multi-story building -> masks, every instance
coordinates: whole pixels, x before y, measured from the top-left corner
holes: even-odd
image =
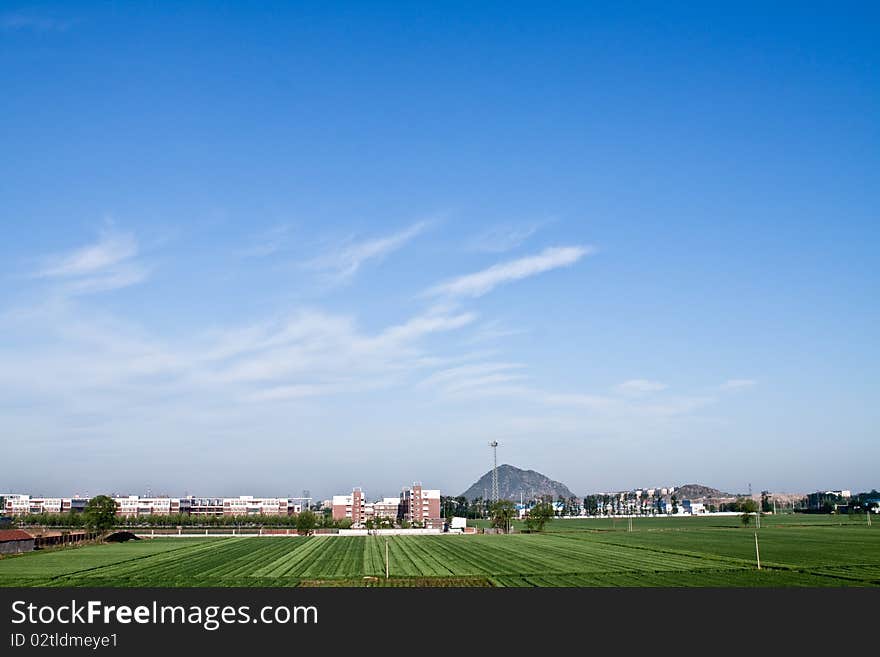
[[[224,503],[223,498],[189,497],[189,512],[191,515],[210,516],[216,516],[223,515]]]
[[[23,494],[5,494],[5,510],[8,515],[16,515],[54,513],[66,513],[72,511],[82,511],[89,500],[82,498],[57,498],[35,497]]]
[[[290,515],[300,513],[303,508],[303,500],[299,498],[260,498],[252,496],[241,496],[237,498],[157,497],[114,496],[117,516],[165,515],[188,514],[206,516],[237,515]],[[6,494],[4,507],[7,514],[15,515],[51,513],[66,513],[72,511],[82,511],[88,502],[87,498],[40,498],[17,494]]]
[[[126,497],[113,497],[117,507],[116,515],[129,516],[152,515],[169,515],[183,513],[187,513],[188,502],[182,498],[125,496]]]
[[[355,488],[350,495],[335,495],[332,499],[332,516],[334,520],[350,519],[354,526],[361,526],[369,520],[376,518],[387,518],[404,520],[410,523],[417,523],[425,527],[436,528],[442,527],[442,519],[440,511],[440,490],[424,490],[419,482],[403,490],[398,498],[386,497],[374,502],[366,502],[366,497],[361,488]]]
[[[302,510],[302,504],[290,498],[256,498],[252,496],[241,496],[237,498],[223,498],[223,515],[290,515],[298,513]]]
[[[399,517],[400,499],[393,497],[387,497],[367,505],[371,508],[373,517],[378,518],[386,518],[395,520]]]
[[[73,512],[82,512],[88,503],[88,498],[82,497],[77,497],[73,498],[62,498],[62,513]]]
[[[334,495],[332,499],[332,518],[336,521],[346,519],[351,520],[354,526],[359,526],[372,517],[373,508],[370,504],[370,517],[367,516],[367,507],[364,494],[360,487],[355,487],[350,495]]]
[[[400,503],[401,508],[400,513],[401,517],[411,523],[420,523],[423,527],[436,528],[442,528],[442,519],[440,509],[440,491],[436,489],[423,489],[421,482],[416,482],[412,487],[404,489],[401,494]]]

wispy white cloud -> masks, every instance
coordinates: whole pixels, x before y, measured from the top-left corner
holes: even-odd
[[[588,392],[548,390],[528,382],[529,377],[524,363],[502,361],[486,361],[466,364],[434,371],[415,387],[435,390],[444,397],[453,400],[489,399],[514,401],[517,408],[541,408],[547,413],[565,411],[587,415],[591,417],[616,418],[620,421],[641,420],[660,420],[686,416],[716,401],[712,396],[679,396],[656,401],[653,397],[647,400],[642,394],[620,395],[592,394]],[[659,390],[658,385],[632,385],[635,389]]]
[[[505,325],[499,320],[490,320],[475,327],[474,331],[464,342],[468,344],[475,344],[485,342],[494,342],[504,338],[527,333],[529,329],[521,328],[513,328]]]
[[[540,224],[535,223],[526,225],[514,225],[496,226],[474,236],[469,240],[466,246],[467,250],[491,253],[502,253],[517,248],[538,231]]]
[[[60,282],[60,291],[72,295],[93,293],[112,290],[130,286],[144,281],[149,276],[149,268],[136,260],[139,251],[138,242],[132,233],[116,231],[110,228],[102,230],[97,242],[65,253],[56,254],[43,259],[42,265],[34,275],[37,278],[54,280]]]
[[[549,408],[565,408],[595,416],[614,418],[627,422],[651,419],[667,419],[688,416],[703,408],[717,402],[716,398],[709,396],[680,396],[658,401],[648,400],[638,397],[625,398],[577,392],[562,392],[550,391],[529,387],[521,387],[495,390],[495,395],[507,395],[526,403]]]
[[[58,302],[23,312],[0,314],[0,334],[28,332],[37,339],[30,347],[13,350],[0,346],[0,387],[14,386],[16,397],[53,405],[60,414],[73,407],[77,412],[100,413],[111,407],[115,416],[123,416],[133,409],[152,408],[156,412],[176,399],[190,400],[193,415],[204,411],[207,417],[217,406],[247,414],[246,407],[356,393],[411,384],[414,376],[457,359],[434,356],[426,345],[429,335],[456,330],[471,321],[467,315],[417,316],[374,333],[362,332],[353,318],[314,310],[299,310],[283,321],[270,321],[203,334],[178,336],[172,341],[158,339],[137,327],[86,311],[75,304]]]
[[[751,387],[757,385],[757,381],[752,379],[729,379],[718,387],[723,390],[736,390]]]
[[[442,331],[447,331],[460,328],[474,321],[476,314],[468,312],[451,315],[428,312],[430,313],[415,317],[402,324],[391,327],[385,330],[378,336],[378,340],[387,341],[407,341],[419,338],[427,334]]]
[[[428,228],[429,222],[423,221],[414,224],[399,232],[381,237],[358,241],[350,241],[337,245],[329,252],[307,262],[306,266],[311,269],[326,273],[339,282],[345,281],[353,276],[369,261],[379,261],[391,253],[401,248]]]
[[[643,395],[664,390],[669,386],[660,382],[643,379],[633,379],[615,386],[615,390],[620,393],[626,395]]]
[[[134,263],[130,263],[92,276],[82,277],[71,281],[63,286],[64,291],[74,295],[89,294],[110,291],[131,286],[144,282],[149,276],[150,271],[147,267]]]
[[[443,369],[436,371],[417,384],[419,388],[435,387],[447,392],[452,392],[466,388],[471,388],[521,380],[527,377],[517,371],[524,369],[524,364],[512,362],[480,362]]]
[[[80,248],[68,253],[52,256],[47,259],[47,264],[37,275],[44,277],[68,277],[86,275],[105,269],[137,255],[138,251],[137,241],[131,233],[115,233],[104,230],[96,243]]]
[[[375,334],[366,334],[359,330],[353,318],[311,310],[296,312],[284,322],[234,330],[228,334],[219,336],[214,345],[207,350],[204,358],[214,362],[206,376],[228,383],[261,384],[272,382],[281,385],[321,384],[321,388],[293,388],[297,390],[333,392],[335,388],[326,386],[344,380],[357,387],[363,382],[349,380],[358,376],[366,380],[384,376],[402,375],[428,366],[419,342],[431,334],[457,330],[473,320],[473,314],[441,315],[431,313],[414,317],[400,324],[389,326]]]
[[[538,254],[498,264],[478,272],[458,277],[430,288],[425,294],[431,296],[470,297],[479,297],[506,283],[519,280],[558,268],[572,265],[584,256],[595,252],[592,247],[583,246],[550,247]]]

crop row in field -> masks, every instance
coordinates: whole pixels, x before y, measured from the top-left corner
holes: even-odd
[[[657,531],[681,529],[686,530],[718,528],[742,528],[741,515],[725,515],[707,514],[692,516],[637,516],[632,519],[632,526],[637,531]],[[762,515],[761,524],[763,528],[790,527],[863,527],[867,525],[865,514],[792,514]],[[550,522],[544,529],[545,533],[628,531],[630,518],[622,517],[592,517],[558,518]],[[489,527],[491,523],[486,519],[469,519],[467,525],[477,527]],[[525,522],[513,521],[513,526],[518,532],[526,529]],[[754,517],[750,523],[754,525]]]
[[[637,586],[880,585],[880,531],[863,528],[790,527],[760,530],[764,570],[757,572],[754,562],[754,533],[740,529],[726,528],[653,532],[592,532],[502,536],[288,537],[143,540],[122,545],[100,545],[0,559],[0,585],[53,586],[222,586],[390,585],[394,582],[455,585],[538,586]],[[391,580],[384,582],[386,549]]]
[[[793,568],[800,567],[841,566],[856,564],[880,564],[880,532],[873,528],[859,527],[786,527],[782,528],[764,528],[759,533],[762,561],[767,565]],[[733,559],[744,562],[753,562],[755,558],[755,535],[753,531],[738,529],[709,529],[689,531],[604,533],[592,535],[596,541],[620,547],[637,548],[660,553],[676,553],[713,554],[720,558]]]

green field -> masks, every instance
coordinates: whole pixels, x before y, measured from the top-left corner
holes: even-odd
[[[724,519],[656,519],[636,521],[632,532],[625,531],[625,521],[581,520],[553,522],[544,534],[365,537],[306,537],[165,538],[38,552],[0,559],[0,586],[552,586],[880,586],[880,527],[867,528],[864,524],[842,523],[825,516],[801,521],[764,522],[759,534],[763,570],[755,568],[754,533]],[[389,547],[391,579],[384,579],[386,539]]]
[[[633,526],[634,530],[716,528],[742,528],[740,514],[735,515],[725,515],[638,517],[633,517]],[[866,526],[866,517],[862,514],[853,515],[801,514],[779,514],[762,516],[761,521],[763,528],[803,526],[811,527],[822,526],[830,527],[853,526]],[[627,530],[628,517],[607,517],[605,518],[572,518],[556,519],[544,530],[555,533],[573,531]],[[468,520],[469,525],[479,527],[490,527],[490,520]],[[514,529],[525,530],[525,522],[513,521]],[[875,522],[880,522],[878,517]]]

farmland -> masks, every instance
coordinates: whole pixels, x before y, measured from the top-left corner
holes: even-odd
[[[765,522],[760,531],[762,570],[755,569],[754,531],[735,526],[726,518],[713,520],[643,520],[630,533],[622,521],[557,521],[543,534],[444,536],[357,536],[186,538],[164,538],[33,553],[0,560],[0,586],[574,586],[880,586],[880,528],[823,518],[798,521]],[[385,547],[388,543],[390,579],[385,579]]]

